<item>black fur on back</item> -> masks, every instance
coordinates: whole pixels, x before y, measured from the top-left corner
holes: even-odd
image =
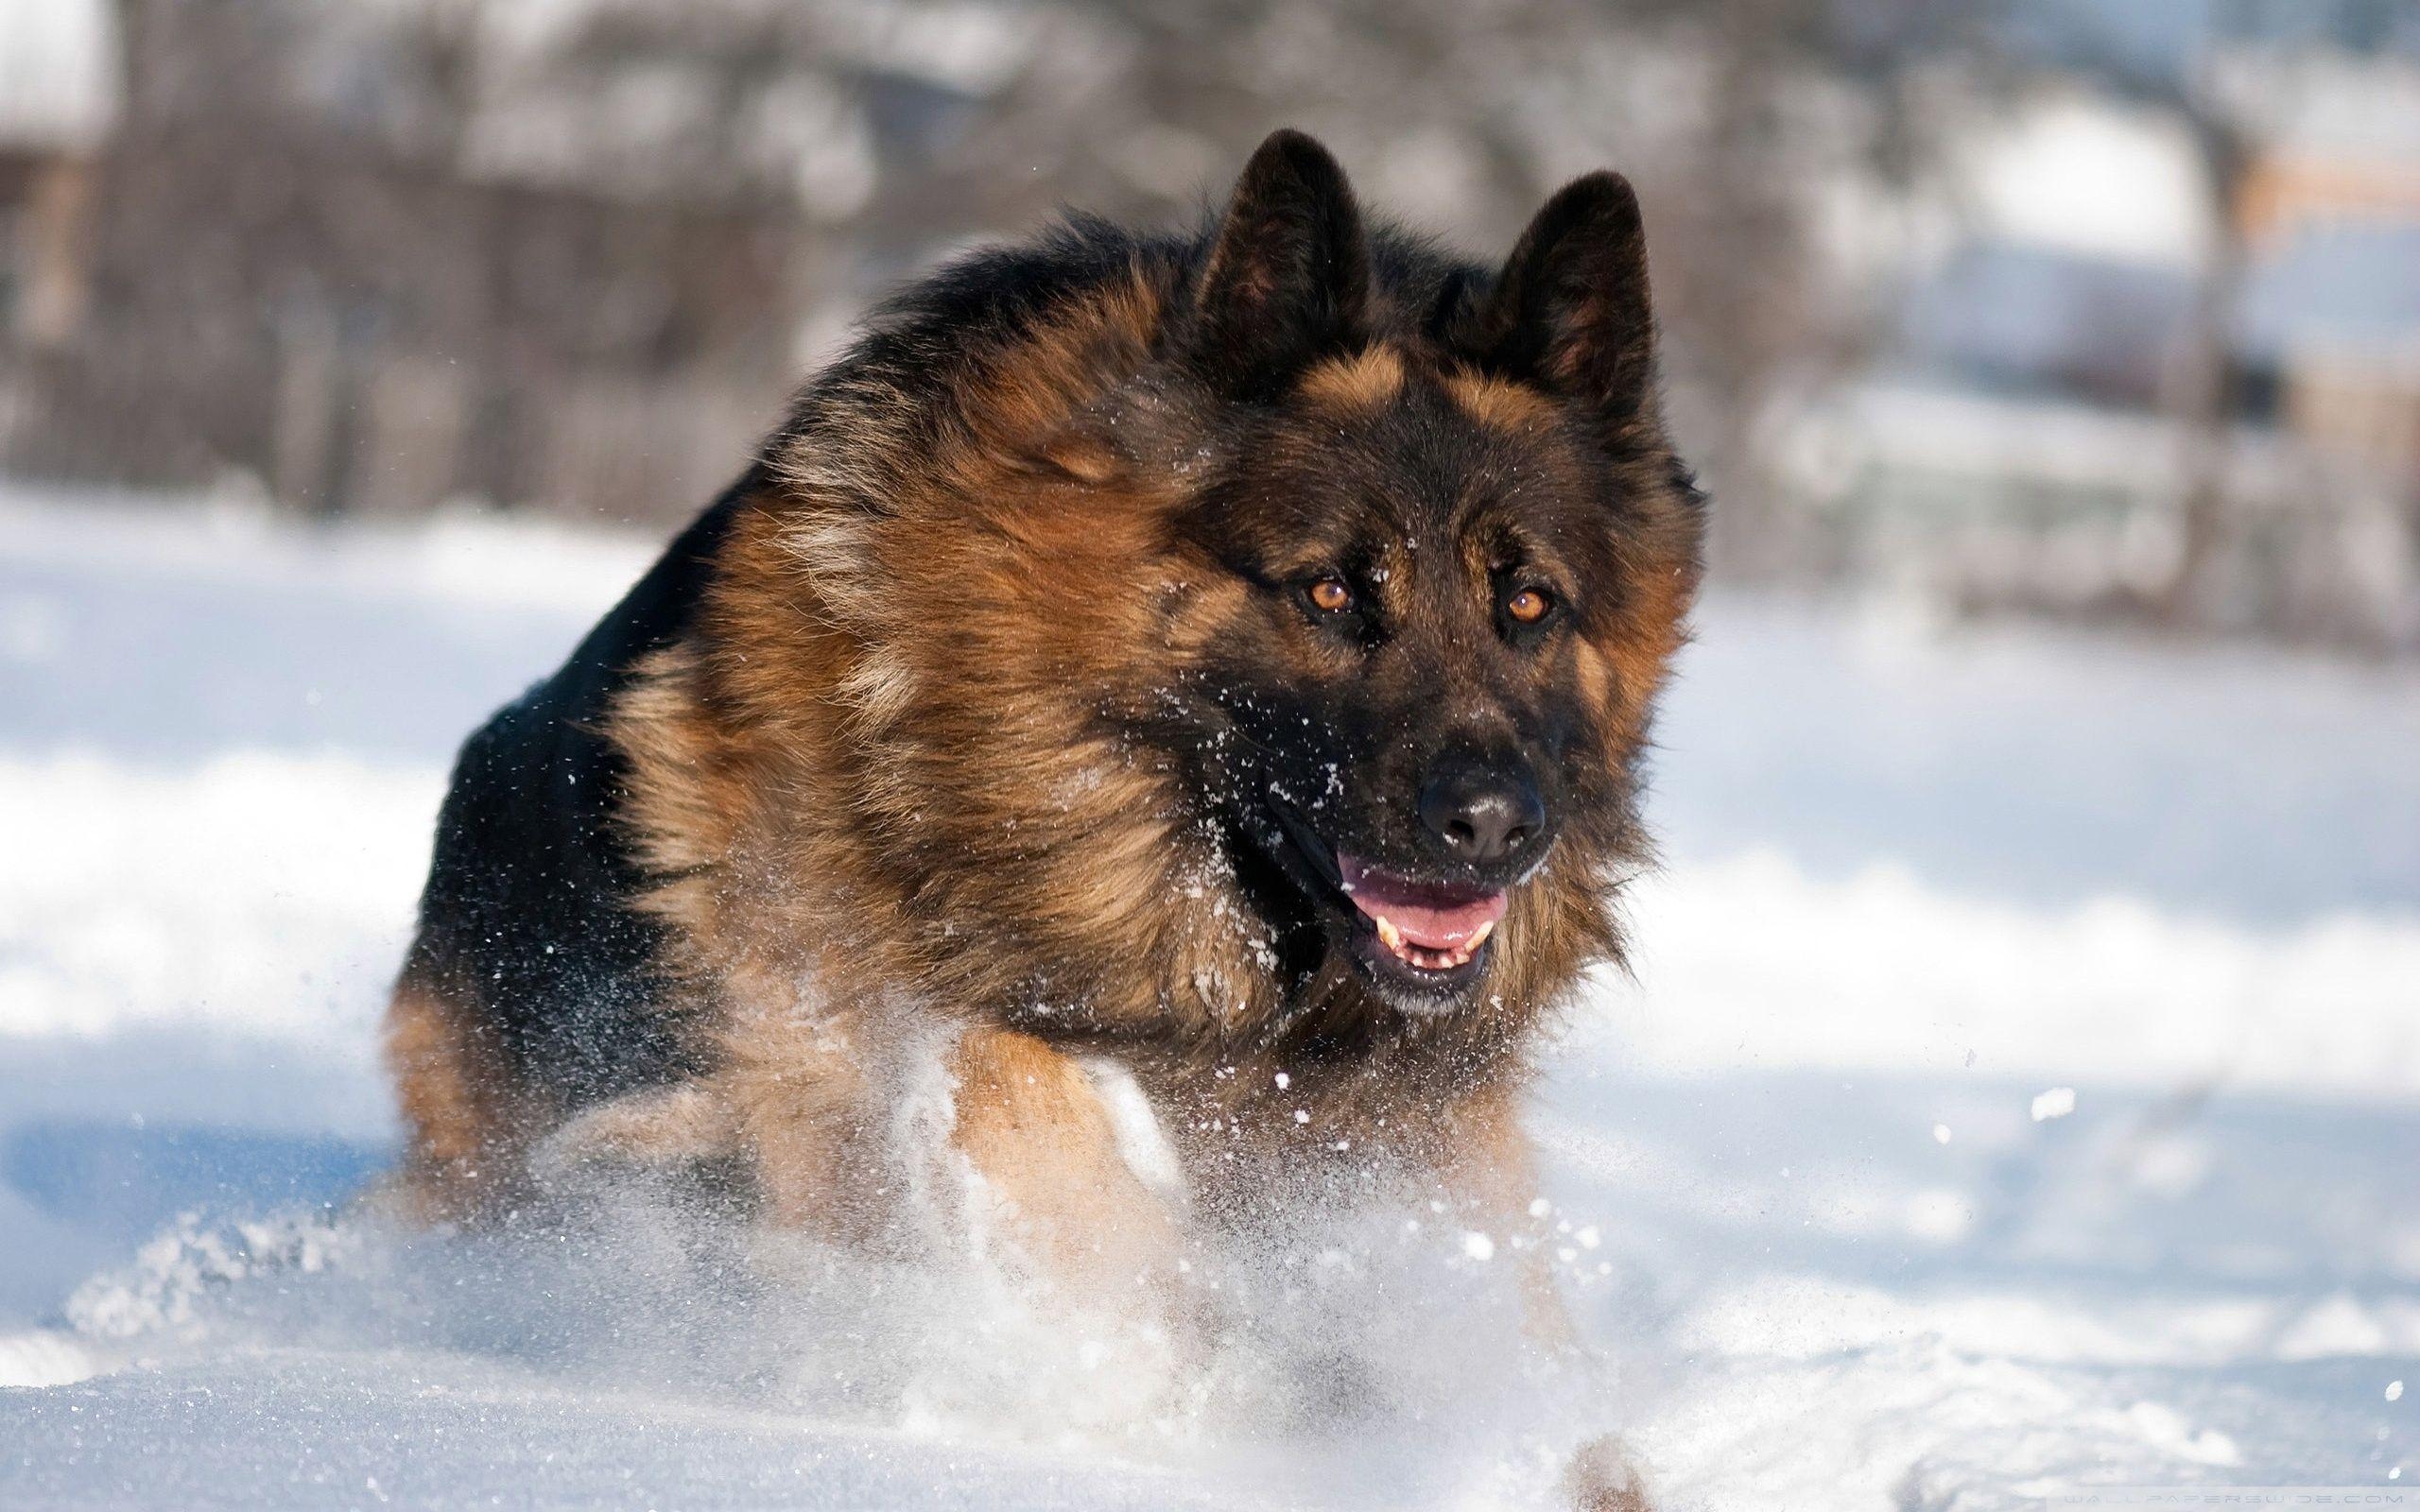
[[[612,817],[625,780],[624,763],[600,732],[605,715],[640,659],[688,632],[716,554],[734,519],[762,484],[761,469],[752,470],[693,523],[578,646],[562,667],[491,717],[462,747],[439,817],[431,870],[423,898],[418,959],[455,977],[485,1008],[516,1069],[544,1065],[544,1079],[576,1104],[678,1077],[690,1070],[674,1023],[657,1009],[653,968],[661,927],[630,906],[641,881]]]
[[[1133,272],[1162,290],[1167,301],[1163,340],[1181,341],[1192,313],[1191,302],[1219,226],[1212,215],[1189,233],[1144,233],[1087,213],[1067,212],[1027,240],[970,251],[895,292],[872,312],[858,339],[803,390],[786,422],[762,454],[768,463],[800,446],[812,449],[817,429],[864,407],[884,410],[908,421],[907,452],[930,444],[948,422],[967,368],[1035,328],[1067,299]],[[1368,336],[1413,347],[1441,343],[1460,318],[1493,287],[1494,272],[1443,251],[1431,239],[1374,218],[1366,227],[1374,300],[1367,313]],[[860,502],[879,513],[884,501],[870,496]]]

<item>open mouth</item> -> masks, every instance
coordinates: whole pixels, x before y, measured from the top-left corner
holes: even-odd
[[[1338,920],[1356,963],[1405,1011],[1426,1014],[1444,1011],[1472,988],[1485,971],[1490,941],[1507,911],[1510,888],[1476,883],[1426,880],[1387,868],[1327,844],[1302,814],[1281,799],[1270,805],[1297,882]]]
[[[1478,957],[1507,908],[1507,891],[1417,881],[1377,868],[1341,851],[1337,855],[1342,892],[1370,922],[1376,940],[1394,959],[1421,972],[1442,975],[1461,971]]]

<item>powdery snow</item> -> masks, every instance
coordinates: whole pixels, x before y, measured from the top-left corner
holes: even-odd
[[[489,707],[549,667],[648,558],[648,543],[466,519],[423,527],[303,531],[247,511],[53,500],[20,489],[0,501],[0,1504],[32,1506],[618,1505],[1519,1507],[1540,1505],[1573,1444],[1618,1432],[1667,1507],[2017,1508],[2077,1486],[2356,1486],[2410,1494],[2420,1317],[2420,686],[2411,675],[2267,653],[2124,646],[2045,632],[1964,632],[1770,602],[1717,601],[1668,711],[1654,809],[1671,865],[1633,890],[1634,974],[1608,974],[1568,1025],[1537,1115],[1554,1255],[1599,1359],[1548,1366],[1513,1342],[1505,1237],[1340,1201],[1305,1211],[1298,1244],[1205,1259],[1196,1281],[1240,1322],[1207,1359],[1177,1370],[1154,1341],[1047,1325],[973,1263],[910,1274],[744,1231],[666,1192],[614,1192],[557,1219],[475,1239],[398,1233],[341,1207],[392,1156],[393,1114],[375,1063],[374,1017],[403,944],[450,747]]]

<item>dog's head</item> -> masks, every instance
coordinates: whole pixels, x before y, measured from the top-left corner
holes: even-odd
[[[1241,890],[1276,935],[1298,979],[1357,975],[1397,1012],[1448,1014],[1492,993],[1560,986],[1583,956],[1609,948],[1606,886],[1637,853],[1634,773],[1648,713],[1698,576],[1701,504],[1662,432],[1640,211],[1629,184],[1610,172],[1584,177],[1551,198],[1493,280],[1447,277],[1430,288],[1386,277],[1340,168],[1309,138],[1280,132],[1246,168],[1182,314],[1176,361],[1189,368],[1210,463],[1175,524],[1186,571],[1219,586],[1188,596],[1169,626],[1184,663],[1169,682],[1166,733],[1234,836]]]
[[[1697,580],[1701,505],[1662,430],[1639,208],[1623,180],[1592,174],[1551,198],[1497,271],[1462,265],[1363,219],[1339,165],[1310,139],[1281,131],[1255,154],[1214,231],[1201,240],[1141,240],[1095,221],[957,265],[913,289],[806,397],[776,460],[790,503],[725,594],[751,653],[726,669],[735,698],[758,688],[769,730],[821,710],[853,760],[790,782],[827,838],[822,872],[893,899],[927,984],[1017,1012],[1132,1026],[1183,1021],[1231,1037],[1321,1004],[1362,1023],[1537,1006],[1614,947],[1609,887],[1640,855],[1634,773],[1651,707]]]

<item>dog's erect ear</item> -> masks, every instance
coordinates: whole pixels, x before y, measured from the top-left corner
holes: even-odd
[[[1654,402],[1655,347],[1642,217],[1635,193],[1621,175],[1601,170],[1575,180],[1550,198],[1520,238],[1488,298],[1479,304],[1467,343],[1483,362],[1586,402],[1616,425],[1650,411]]]
[[[1202,272],[1190,344],[1192,359],[1213,385],[1231,396],[1256,400],[1270,397],[1308,362],[1361,335],[1369,295],[1369,258],[1360,215],[1342,169],[1322,146],[1301,132],[1281,129],[1263,143],[1243,170]]]

